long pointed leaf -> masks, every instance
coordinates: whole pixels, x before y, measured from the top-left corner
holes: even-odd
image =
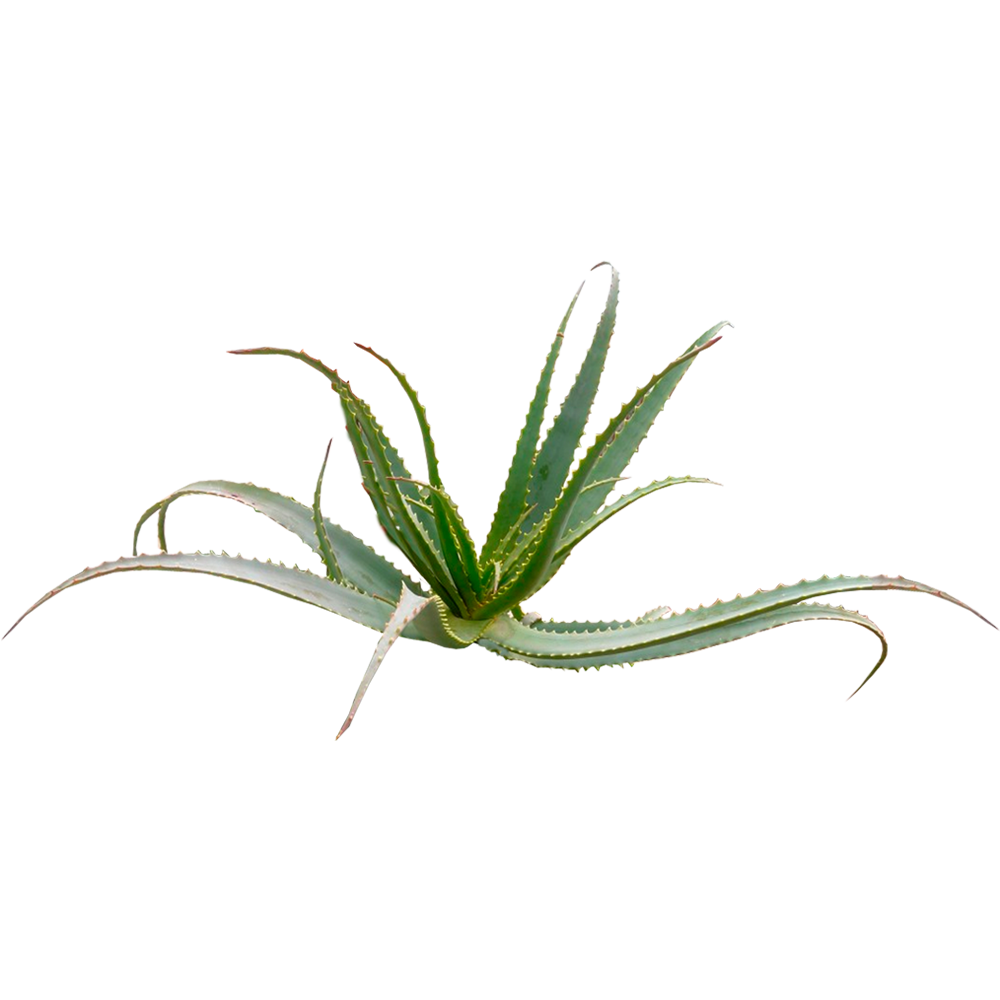
[[[715,338],[724,327],[732,325],[725,321],[714,326],[693,342],[684,353],[688,360],[679,365],[669,367],[649,382],[638,402],[632,405],[628,419],[621,424],[589,474],[585,492],[581,494],[570,520],[570,531],[588,520],[600,507],[613,488],[615,479],[621,475],[641,445],[659,414],[694,360],[693,352]],[[595,486],[602,481],[604,486]]]
[[[193,483],[173,493],[150,508],[143,514],[135,528],[133,554],[137,554],[139,532],[146,520],[156,513],[164,517],[169,506],[180,497],[191,495],[205,495],[231,499],[250,507],[296,535],[316,553],[320,551],[312,514],[309,508],[291,498],[251,483],[236,483],[220,479]],[[339,562],[347,583],[369,594],[391,602],[405,582],[409,589],[421,592],[419,585],[350,532],[325,518],[324,526],[334,548],[339,554]],[[166,552],[166,538],[161,536],[161,549]]]
[[[402,475],[396,470],[391,453],[387,448],[369,411],[358,398],[342,394],[341,398],[352,438],[360,442],[355,448],[357,454],[367,456],[359,462],[370,498],[390,538],[431,585],[456,607],[458,593],[446,584],[447,568],[439,552],[435,549],[422,521],[425,515],[423,502],[409,474]],[[427,522],[434,528],[432,511]]]
[[[882,645],[880,657],[855,693],[871,678],[885,660],[888,650],[884,634],[871,620],[857,612],[818,603],[804,602],[717,625],[712,630],[684,633],[628,649],[604,650],[600,648],[610,631],[620,638],[643,629],[644,623],[626,625],[604,632],[552,631],[528,628],[535,635],[527,639],[519,629],[516,639],[498,641],[492,628],[478,641],[487,648],[506,658],[522,660],[536,666],[570,669],[620,665],[684,654],[732,641],[790,623],[823,619],[839,620],[861,625],[878,636]],[[580,648],[575,654],[567,656],[554,655],[553,651],[562,646],[568,634],[586,641],[592,646],[589,653]]]
[[[201,494],[235,500],[239,500],[287,528],[317,552],[320,548],[311,511],[297,502],[272,491],[240,483],[204,482],[186,486],[155,504],[143,514],[135,528],[134,552],[138,552],[146,543],[149,536],[149,526],[154,514],[162,507],[172,503],[182,496]]]
[[[118,572],[158,570],[162,571],[199,573],[252,584],[337,614],[378,631],[384,631],[393,610],[392,601],[361,592],[296,567],[214,553],[165,553],[129,557],[87,568],[71,577],[46,594],[22,615],[9,630],[7,635],[29,614],[57,594],[77,584]],[[429,642],[448,648],[463,648],[477,641],[489,623],[467,621],[453,616],[437,595],[416,595],[428,597],[427,610],[408,623],[403,637]],[[399,586],[410,592],[408,580]]]
[[[565,631],[555,635],[551,629],[526,626],[509,616],[498,617],[485,631],[479,642],[496,652],[543,665],[572,667],[631,662],[692,651],[751,634],[756,631],[809,616],[790,610],[804,600],[829,594],[860,590],[906,590],[930,594],[956,604],[992,624],[974,609],[942,591],[903,577],[842,577],[827,577],[764,591],[661,618],[602,631]]]
[[[313,515],[316,536],[320,554],[326,567],[328,578],[340,583],[344,583],[344,577],[337,560],[326,529],[321,509],[322,484],[332,442],[332,438],[328,443],[314,492]]]
[[[575,529],[564,534],[557,549],[554,562],[563,560],[576,545],[607,520],[640,499],[658,491],[674,485],[694,483],[721,485],[709,479],[697,477],[686,476],[684,477],[670,477],[654,482],[625,494],[599,510],[584,522],[580,523]]]
[[[389,369],[400,384],[410,401],[417,419],[423,442],[428,470],[428,478],[431,484],[437,487],[442,487],[435,447],[431,433],[425,409],[406,377],[392,362],[369,347],[355,342],[355,346],[374,357]]]
[[[504,540],[515,524],[530,513],[525,504],[531,470],[533,465],[555,365],[561,349],[566,328],[583,287],[581,282],[564,316],[550,348],[518,439],[506,481],[482,553],[483,566],[491,561],[495,553],[502,550]]]
[[[361,682],[349,711],[336,737],[338,740],[349,727],[374,676],[390,648],[406,627],[431,602],[433,598],[415,595],[404,587],[399,600],[388,621]]]
[[[523,530],[527,531],[551,509],[562,490],[577,448],[580,444],[599,384],[614,329],[619,285],[619,273],[605,261],[594,267],[609,266],[612,273],[610,286],[604,310],[598,323],[592,342],[579,372],[540,450],[532,468],[526,500],[526,506],[535,505],[535,511],[527,518]]]
[[[595,467],[620,430],[640,405],[651,385],[671,371],[687,363],[697,354],[711,347],[721,338],[717,336],[676,359],[635,394],[597,438],[578,466],[555,504],[533,530],[534,536],[523,558],[507,570],[507,583],[498,592],[495,598],[477,612],[476,617],[489,617],[521,602],[541,587],[548,578],[557,549],[572,517],[577,502],[588,486],[602,478],[593,475]]]

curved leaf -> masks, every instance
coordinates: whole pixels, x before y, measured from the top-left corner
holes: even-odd
[[[80,583],[119,572],[152,570],[200,573],[251,584],[329,611],[376,630],[383,631],[392,612],[392,605],[373,596],[299,568],[216,553],[166,553],[126,557],[91,568],[87,568],[69,578],[42,597],[16,621],[7,634],[28,615],[57,594]]]
[[[7,635],[29,614],[57,594],[80,583],[118,572],[159,570],[163,571],[200,573],[255,585],[337,614],[378,631],[385,629],[393,610],[391,602],[299,568],[230,555],[198,552],[132,556],[84,569],[48,592],[25,612],[8,630]],[[425,609],[405,626],[404,637],[428,642],[448,648],[464,648],[477,640],[489,623],[467,621],[452,615],[438,595],[415,595],[427,598]],[[405,583],[400,588],[412,593]]]
[[[638,500],[662,489],[678,484],[695,483],[721,485],[706,478],[687,476],[683,477],[670,477],[657,481],[622,496],[598,511],[571,531],[564,534],[554,557],[554,562],[563,560],[576,545],[605,521]]]
[[[518,629],[516,638],[496,639],[499,630],[489,629],[480,644],[506,658],[522,660],[536,666],[571,669],[618,665],[679,655],[718,645],[787,624],[807,620],[829,619],[847,621],[864,627],[878,636],[882,645],[880,658],[855,693],[863,686],[884,662],[888,649],[883,633],[871,620],[857,612],[822,604],[805,602],[716,626],[712,630],[679,634],[647,645],[638,645],[631,649],[599,650],[608,633],[632,633],[641,628],[643,623],[618,625],[605,631],[592,632],[536,630],[529,626],[525,631],[536,631],[543,637],[541,642],[527,637]],[[556,651],[569,634],[587,638],[593,651],[586,653],[579,649],[575,654],[559,655]]]
[[[792,610],[807,598],[857,590],[907,590],[929,594],[949,601],[992,623],[966,604],[940,590],[900,577],[825,577],[733,599],[661,618],[596,631],[578,630],[572,622],[568,628],[527,626],[508,615],[495,619],[478,642],[500,654],[545,666],[579,667],[632,662],[689,652],[749,635],[775,625],[809,618],[810,613]],[[824,617],[838,617],[855,621],[856,613],[834,608],[835,616],[824,606]],[[857,622],[875,630],[866,620]]]
[[[149,524],[156,512],[183,496],[201,494],[239,500],[287,528],[314,550],[320,548],[311,511],[297,502],[272,491],[240,483],[204,482],[186,486],[150,507],[142,516],[135,528],[134,552],[138,552],[146,543],[149,536]]]
[[[693,362],[696,350],[708,344],[724,327],[732,325],[725,321],[712,327],[688,347],[682,356],[688,358],[682,364],[670,366],[649,382],[638,399],[629,404],[630,412],[626,420],[622,422],[604,449],[587,477],[585,489],[577,502],[570,520],[570,531],[587,520],[597,511],[611,491],[615,479],[620,476],[638,450],[665,404]]]
[[[251,483],[238,483],[221,480],[210,480],[193,483],[171,494],[145,511],[135,528],[133,554],[137,554],[138,535],[142,526],[155,512],[160,514],[159,539],[162,551],[166,551],[165,524],[166,511],[175,500],[188,495],[207,495],[235,500],[252,508],[295,534],[315,552],[320,553],[312,510],[291,498]],[[364,592],[391,602],[404,584],[411,590],[423,592],[422,588],[356,536],[325,518],[324,526],[331,542],[339,557],[338,562],[348,584]]]
[[[400,384],[411,403],[417,419],[423,442],[428,470],[428,479],[432,485],[441,488],[442,484],[440,477],[437,456],[425,409],[406,377],[392,362],[369,347],[355,342],[355,346],[369,354],[378,360],[390,370]]]

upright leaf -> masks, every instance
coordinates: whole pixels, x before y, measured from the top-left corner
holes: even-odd
[[[562,346],[565,331],[583,286],[581,282],[559,326],[545,362],[519,438],[504,487],[482,553],[482,562],[485,567],[497,551],[502,551],[503,543],[514,526],[530,513],[525,504],[531,470],[533,465],[555,365]]]
[[[684,364],[698,353],[711,347],[721,338],[717,336],[676,359],[644,387],[638,390],[631,401],[625,405],[598,437],[586,454],[552,507],[534,529],[529,529],[531,543],[517,563],[506,570],[506,585],[475,616],[488,617],[520,603],[542,586],[547,579],[559,546],[567,529],[580,496],[598,477],[594,476],[594,469],[617,433],[641,404],[651,385],[675,368]]]
[[[611,282],[605,306],[586,357],[554,423],[544,441],[532,468],[525,505],[536,508],[526,520],[522,530],[529,531],[553,506],[563,487],[577,448],[580,444],[599,384],[614,328],[618,298],[619,273],[612,267]],[[607,262],[595,266],[604,266]]]

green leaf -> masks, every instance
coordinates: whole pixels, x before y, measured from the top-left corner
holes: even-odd
[[[506,481],[482,553],[482,563],[485,567],[493,558],[495,553],[502,553],[505,541],[515,526],[519,526],[530,513],[531,508],[526,507],[525,501],[554,370],[568,323],[583,287],[581,282],[559,326],[544,365],[521,432],[518,439]]]
[[[443,556],[453,582],[459,593],[464,617],[469,617],[469,611],[477,605],[480,586],[480,574],[474,546],[454,503],[446,493],[435,490],[430,493],[431,506],[438,523],[438,532]]]
[[[544,442],[532,467],[526,500],[526,506],[535,505],[535,510],[526,520],[523,530],[528,531],[553,507],[563,487],[577,448],[580,444],[599,384],[614,328],[619,286],[619,274],[607,261],[594,266],[611,266],[611,281],[605,306],[586,357],[557,417]]]
[[[398,537],[397,543],[412,563],[456,614],[462,615],[467,609],[453,575],[456,571],[457,560],[453,555],[451,564],[443,554],[450,551],[450,538],[441,539],[438,534],[433,507],[429,516],[413,477],[395,475],[379,435],[377,425],[351,400],[351,417],[356,415],[358,431],[364,436],[371,458],[371,469],[383,498],[389,509]]]
[[[697,350],[716,340],[720,330],[731,324],[725,321],[715,325],[690,345],[682,356],[688,359],[680,364],[673,363],[646,385],[639,396],[624,407],[629,409],[628,418],[620,423],[588,475],[587,482],[570,519],[570,531],[588,520],[600,507],[613,488],[614,482],[625,469],[639,448],[670,396],[693,362]]]
[[[327,570],[328,578],[337,582],[344,583],[344,577],[336,558],[325,526],[321,508],[322,483],[333,439],[329,440],[315,488],[313,508],[313,518],[319,551]]]
[[[599,510],[584,522],[579,523],[575,529],[564,534],[557,549],[553,564],[561,563],[573,548],[588,535],[607,520],[640,499],[670,486],[689,483],[721,485],[706,478],[686,476],[684,477],[670,477],[660,480],[626,494]]]
[[[160,513],[160,544],[163,551],[167,549],[164,527],[167,508],[179,498],[190,495],[203,495],[227,498],[245,504],[295,534],[316,553],[320,552],[312,510],[291,498],[251,483],[236,483],[220,479],[193,483],[171,494],[151,507],[143,514],[135,528],[133,554],[137,554],[139,532],[146,520],[156,513]],[[325,519],[324,526],[334,548],[339,555],[339,563],[347,583],[364,592],[390,602],[405,582],[410,589],[420,591],[419,585],[407,577],[402,572],[346,529]]]
[[[821,605],[800,604],[804,599],[857,590],[906,590],[930,594],[951,602],[990,622],[969,606],[942,591],[903,577],[825,577],[756,593],[677,614],[598,631],[578,630],[572,622],[567,630],[525,625],[508,615],[496,618],[478,642],[497,653],[543,666],[575,668],[635,662],[684,653],[730,641],[782,624],[819,617],[853,621],[882,635],[870,621],[857,613]],[[862,684],[866,683],[884,660],[884,654]]]
[[[468,620],[453,615],[438,595],[431,595],[433,600],[404,633],[404,637],[418,638],[448,648],[464,648],[476,642],[482,635],[490,622]]]
[[[7,634],[29,614],[54,596],[71,587],[90,580],[120,572],[153,570],[204,574],[251,584],[332,612],[375,630],[383,630],[392,612],[392,604],[350,587],[298,568],[217,553],[165,553],[127,557],[92,568],[87,568],[69,578],[43,596],[16,621]]]
[[[259,584],[311,603],[382,632],[392,615],[393,603],[349,587],[283,566],[227,556],[180,553],[156,556],[138,556],[104,564],[85,571],[49,593],[42,600],[69,587],[85,586],[88,580],[110,573],[120,573],[141,570],[156,573],[173,570],[201,573]],[[469,646],[477,640],[489,623],[465,621],[452,615],[437,595],[429,595],[430,599],[414,620],[405,628],[404,634],[446,646]]]
[[[324,519],[323,524],[345,580],[366,593],[391,601],[391,595],[397,592],[406,578],[398,569],[359,539],[328,519]],[[408,586],[417,587],[411,580]]]
[[[156,512],[166,506],[174,506],[180,497],[201,494],[239,500],[287,528],[316,552],[320,547],[311,511],[297,502],[272,491],[240,483],[205,482],[187,486],[150,507],[142,516],[135,528],[134,552],[139,552],[149,537],[149,524]]]
[[[376,358],[389,369],[402,391],[402,395],[385,393],[404,431],[414,457],[417,462],[417,466],[431,485],[441,488],[441,477],[430,426],[427,422],[427,414],[422,403],[411,385],[393,363],[372,351],[368,351],[372,356]]]
[[[536,666],[572,669],[617,665],[684,654],[735,640],[786,624],[808,620],[829,619],[846,621],[863,626],[877,635],[882,643],[881,655],[858,691],[883,663],[888,651],[884,636],[880,629],[864,615],[840,607],[806,602],[719,624],[709,630],[683,632],[641,645],[639,633],[654,631],[648,627],[655,622],[626,624],[604,631],[559,630],[511,627],[512,619],[500,618],[487,630],[479,644],[506,658],[522,660]],[[630,649],[621,644],[615,649],[602,648],[611,634],[623,641],[627,638],[634,644]],[[573,653],[564,652],[567,636],[579,640]]]
[[[635,394],[597,438],[571,477],[555,504],[534,529],[528,529],[526,535],[534,533],[524,557],[518,559],[517,564],[507,571],[508,581],[497,593],[496,597],[477,612],[476,617],[491,617],[524,600],[542,586],[551,576],[553,562],[562,537],[570,522],[577,502],[587,486],[606,477],[593,475],[595,467],[620,430],[639,407],[650,386],[672,370],[685,364],[698,353],[711,347],[721,338],[717,336],[676,359]]]

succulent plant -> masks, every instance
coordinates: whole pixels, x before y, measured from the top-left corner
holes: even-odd
[[[605,520],[651,491],[676,489],[676,479],[629,491],[622,486],[629,463],[691,362],[731,329],[725,323],[703,333],[689,350],[652,379],[594,436],[588,423],[614,325],[617,288],[613,281],[609,303],[582,365],[554,420],[547,420],[547,397],[569,311],[553,344],[515,452],[495,516],[485,541],[471,535],[444,485],[425,409],[407,378],[386,360],[378,358],[398,387],[392,401],[420,474],[411,476],[381,421],[335,372],[307,357],[332,383],[342,451],[353,456],[365,488],[361,500],[378,520],[378,541],[398,562],[398,566],[324,516],[319,487],[309,509],[275,493],[234,483],[200,483],[149,509],[136,527],[134,552],[144,545],[154,516],[163,532],[164,512],[183,494],[210,494],[238,499],[289,529],[321,570],[319,577],[289,567],[215,555],[169,554],[139,557],[141,565],[206,571],[266,584],[379,630],[382,635],[339,738],[350,727],[362,699],[391,642],[408,635],[439,646],[493,650],[540,665],[571,667],[629,663],[687,652],[794,621],[834,617],[857,622],[878,633],[871,621],[846,608],[812,602],[833,599],[861,599],[874,588],[926,589],[911,581],[882,577],[836,577],[809,581],[673,615],[665,610],[636,621],[600,625],[544,622],[524,605],[558,571],[576,545]]]

